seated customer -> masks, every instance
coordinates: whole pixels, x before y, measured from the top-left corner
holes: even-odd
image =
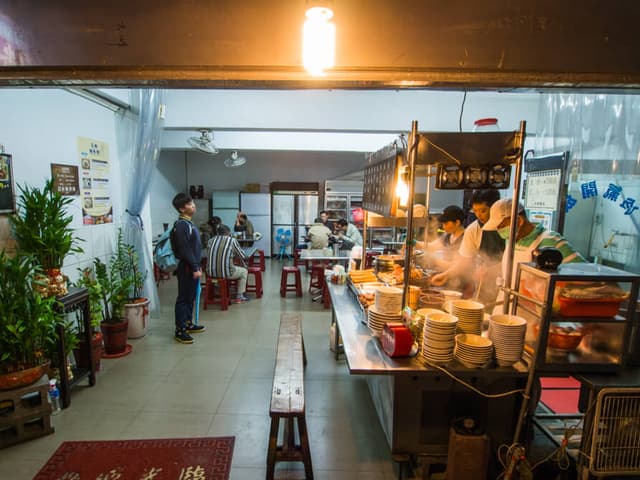
[[[361,235],[356,226],[350,223],[345,219],[340,219],[337,223],[337,238],[341,243],[340,250],[351,250],[355,246],[363,246],[363,240]]]
[[[330,229],[325,226],[322,222],[320,218],[316,218],[313,225],[310,227],[307,235],[309,239],[311,249],[322,249],[328,247],[329,243],[329,238],[332,233]]]
[[[233,261],[236,257],[244,264],[245,254],[238,244],[237,240],[230,236],[230,233],[224,233],[224,227],[220,225],[217,234],[211,238],[208,248],[207,265],[207,275],[213,278],[238,279],[237,296],[231,300],[235,303],[242,303],[246,302],[250,299],[245,295],[248,271],[246,267],[244,266],[234,265]]]
[[[254,234],[254,228],[251,221],[249,221],[247,216],[244,212],[239,212],[237,216],[236,221],[234,225],[234,232],[238,232],[242,235],[239,236],[243,238],[249,239],[253,238]]]

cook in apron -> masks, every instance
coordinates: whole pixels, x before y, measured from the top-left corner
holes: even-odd
[[[476,281],[474,297],[485,306],[485,313],[491,313],[494,307],[499,291],[496,283],[496,279],[502,276],[501,258],[505,247],[505,241],[498,235],[496,231],[483,231],[476,263],[476,272],[475,279]]]

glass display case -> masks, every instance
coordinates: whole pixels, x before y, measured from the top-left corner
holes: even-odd
[[[630,348],[630,336],[635,308],[628,308],[628,304],[636,306],[640,276],[616,269],[596,264],[586,263],[561,264],[557,270],[542,270],[532,263],[527,264],[521,263],[518,267],[516,279],[517,293],[514,297],[511,311],[527,320],[527,329],[525,339],[525,349],[533,358],[539,371],[572,373],[617,370],[626,364]]]

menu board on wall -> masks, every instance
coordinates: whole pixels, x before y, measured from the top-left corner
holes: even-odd
[[[12,159],[11,155],[0,153],[0,213],[11,213],[15,212],[13,176]]]
[[[74,165],[51,164],[51,168],[53,183],[54,192],[55,191],[63,195],[71,196],[75,196],[79,195],[79,186],[78,167]]]
[[[80,187],[83,213],[83,224],[88,225],[108,223],[113,223],[113,216],[111,192],[110,166],[108,144],[101,141],[82,137],[78,137],[78,151],[80,159],[81,185]]]

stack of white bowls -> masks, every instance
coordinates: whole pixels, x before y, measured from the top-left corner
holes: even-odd
[[[384,328],[385,324],[389,322],[396,322],[401,320],[401,314],[400,309],[394,313],[382,313],[377,310],[374,304],[368,308],[367,314],[368,322],[368,327],[372,335],[376,337],[380,337]]]
[[[465,333],[455,335],[455,344],[454,355],[455,359],[468,368],[480,368],[490,361],[493,355],[493,342],[489,339],[478,335]]]
[[[462,293],[457,291],[451,290],[440,290],[440,292],[443,296],[444,300],[442,306],[443,310],[448,313],[452,313],[451,308],[451,302],[455,300],[460,300],[462,297]]]
[[[499,314],[490,316],[488,334],[494,345],[495,349],[495,354],[498,365],[503,366],[510,366],[519,361],[522,355],[527,324],[526,319],[514,315],[502,314]]]
[[[427,316],[432,313],[446,313],[441,310],[433,308],[421,308],[416,311],[419,317],[418,323],[419,329],[419,334],[417,337],[416,341],[420,350],[422,346],[424,335],[424,327]]]
[[[377,288],[375,294],[375,305],[377,312],[385,314],[394,314],[398,312],[402,309],[402,300],[403,290],[396,287],[391,287],[383,286]]]
[[[451,313],[459,319],[457,328],[458,333],[466,333],[480,335],[482,331],[482,322],[484,315],[484,305],[478,302],[467,300],[455,300],[451,302]]]
[[[454,353],[456,325],[459,322],[457,318],[449,314],[442,312],[432,312],[427,314],[423,332],[422,355],[428,362],[436,364],[444,364],[449,362],[453,359]]]

